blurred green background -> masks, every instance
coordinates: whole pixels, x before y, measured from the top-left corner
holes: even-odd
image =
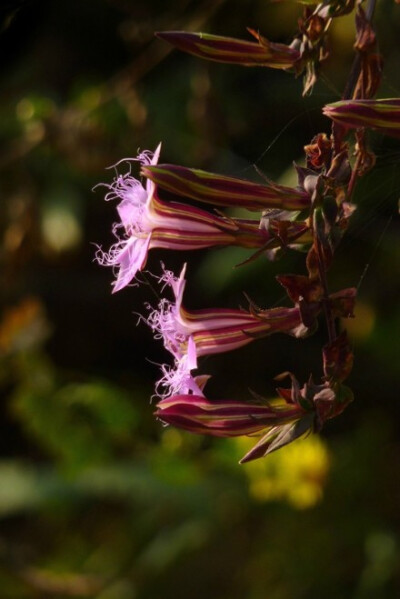
[[[292,161],[303,162],[302,149],[318,131],[329,131],[329,122],[321,116],[321,105],[339,98],[352,60],[354,31],[351,17],[336,22],[331,38],[332,55],[312,96],[301,98],[301,80],[282,72],[209,63],[178,53],[152,37],[155,30],[188,29],[245,37],[247,25],[278,41],[290,43],[301,8],[294,3],[275,3],[264,0],[159,0],[11,1],[0,3],[0,200],[1,319],[0,324],[0,380],[2,400],[0,478],[0,598],[195,599],[392,599],[400,596],[400,450],[399,403],[400,263],[398,201],[400,190],[400,142],[377,135],[371,136],[378,166],[359,183],[355,200],[359,207],[329,275],[331,290],[360,285],[356,320],[346,323],[355,347],[355,367],[349,383],[357,398],[344,415],[327,425],[321,436],[298,442],[264,460],[244,466],[236,464],[253,440],[212,440],[184,434],[153,421],[150,399],[165,355],[144,326],[137,326],[137,313],[158,299],[147,277],[142,285],[111,296],[112,271],[94,264],[95,242],[109,247],[116,206],[103,200],[104,188],[91,189],[99,182],[110,182],[114,173],[105,168],[163,141],[162,160],[260,181],[254,165],[277,182],[294,183]],[[261,258],[247,266],[234,268],[248,253],[225,249],[184,255],[153,251],[148,262],[149,271],[160,272],[160,260],[178,272],[184,260],[190,261],[185,304],[191,308],[244,304],[243,290],[262,307],[284,302],[275,274],[304,271],[304,255],[287,254],[276,264]],[[202,361],[200,371],[212,374],[210,396],[247,398],[251,389],[263,395],[274,394],[273,376],[290,369],[303,381],[311,372],[321,377],[320,348],[327,336],[323,323],[314,337],[301,341],[280,336],[253,343],[242,350]],[[392,1],[380,0],[375,21],[385,62],[385,75],[380,97],[400,96],[400,8]]]

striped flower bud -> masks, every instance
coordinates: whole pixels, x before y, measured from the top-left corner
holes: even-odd
[[[400,137],[400,98],[394,98],[392,99],[368,100],[345,100],[326,105],[323,109],[323,113],[334,121],[348,128],[371,128],[385,133],[390,136]]]
[[[161,164],[156,166],[146,165],[142,166],[142,174],[159,186],[170,192],[202,202],[212,204],[217,206],[232,207],[238,206],[253,211],[260,211],[268,209],[296,210],[302,210],[310,207],[310,195],[304,191],[270,182],[266,185],[256,183],[237,178],[215,174],[196,169],[188,168],[176,165]]]
[[[300,56],[299,51],[287,45],[271,42],[253,30],[248,29],[251,35],[256,38],[257,42],[250,41],[202,33],[195,33],[178,31],[162,32],[156,33],[157,37],[168,42],[179,49],[209,60],[246,66],[261,66],[279,69],[292,68]]]
[[[157,404],[156,417],[166,423],[193,433],[209,435],[220,437],[232,437],[262,432],[266,429],[296,421],[303,416],[304,412],[300,406],[293,404],[277,404],[267,403],[263,404],[230,400],[209,400],[203,395],[186,394],[184,395],[176,395],[162,400]]]

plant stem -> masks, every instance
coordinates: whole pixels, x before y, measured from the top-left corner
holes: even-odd
[[[331,344],[336,338],[336,328],[329,302],[329,293],[327,284],[327,280],[323,257],[323,253],[320,240],[314,229],[315,243],[318,259],[319,278],[323,289],[324,299],[323,298],[324,311],[327,325],[329,340]],[[361,71],[362,65],[362,55],[358,51],[353,62],[343,95],[344,100],[351,99]],[[361,161],[360,153],[352,170],[351,178],[347,190],[347,194],[349,199],[353,193],[358,174],[358,168]],[[376,0],[369,0],[365,12],[366,21],[371,22],[373,17],[376,5]],[[334,124],[332,126],[333,138],[335,141]]]
[[[332,343],[336,339],[337,335],[335,323],[330,304],[326,271],[324,263],[323,253],[320,240],[314,226],[315,244],[318,260],[318,269],[320,282],[323,290],[323,306],[327,328],[329,343]]]
[[[362,58],[360,52],[357,52],[352,65],[351,69],[342,98],[344,100],[350,99],[352,97],[355,86],[358,80],[360,74]],[[365,13],[366,18],[368,22],[371,22],[374,14],[376,4],[376,0],[369,0]]]

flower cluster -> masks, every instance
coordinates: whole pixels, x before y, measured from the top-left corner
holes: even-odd
[[[325,0],[316,6],[305,6],[298,33],[290,45],[271,42],[253,30],[248,30],[256,41],[247,41],[201,33],[175,32],[157,33],[159,38],[201,58],[245,66],[271,67],[305,74],[304,93],[311,90],[327,52],[326,39],[332,20],[346,14],[355,13],[357,57],[341,101],[324,106],[323,113],[333,121],[331,134],[319,133],[305,147],[306,166],[296,166],[298,186],[288,187],[267,180],[259,183],[172,164],[159,163],[160,145],[154,153],[145,150],[136,158],[118,162],[116,177],[107,187],[106,200],[116,200],[118,220],[112,228],[116,241],[106,253],[99,247],[96,256],[99,263],[115,269],[114,293],[130,284],[145,267],[149,251],[157,248],[184,251],[222,246],[238,246],[250,250],[249,260],[262,256],[270,259],[286,248],[306,250],[305,274],[280,274],[276,280],[285,288],[291,307],[259,308],[250,299],[247,309],[210,308],[191,310],[184,306],[183,297],[186,284],[186,263],[178,276],[164,268],[158,280],[163,292],[169,289],[170,297],[163,297],[156,308],[147,305],[148,314],[142,318],[171,355],[171,363],[161,365],[161,377],[156,386],[157,405],[155,414],[163,422],[195,433],[224,437],[258,435],[260,439],[241,461],[246,462],[267,455],[311,431],[320,430],[325,422],[341,413],[353,398],[352,391],[343,384],[352,370],[353,352],[345,332],[337,333],[337,319],[353,317],[356,290],[351,288],[330,292],[326,275],[355,207],[352,200],[355,183],[375,162],[367,143],[366,130],[370,128],[398,137],[400,129],[400,99],[373,100],[381,79],[382,62],[372,24],[373,0],[364,11],[359,0]],[[290,372],[277,376],[276,380],[290,379],[291,387],[277,389],[278,397],[271,400],[254,394],[249,401],[233,399],[209,399],[203,392],[209,376],[197,373],[202,357],[238,349],[263,337],[277,333],[306,337],[316,329],[321,313],[325,318],[328,341],[322,349],[323,379],[315,384],[312,377],[302,386]],[[248,210],[253,218],[235,218],[220,210],[234,207]],[[346,137],[351,128],[356,130],[355,161]],[[134,178],[131,172],[133,160],[140,164],[141,180]],[[119,172],[124,161],[126,174]]]
[[[273,183],[261,184],[174,165],[158,164],[160,145],[155,152],[142,152],[135,160],[139,161],[145,184],[132,176],[130,167],[125,175],[118,174],[109,186],[105,200],[117,200],[117,213],[120,219],[112,228],[118,240],[108,252],[97,249],[97,261],[117,269],[112,291],[117,291],[128,285],[145,266],[148,253],[152,248],[188,250],[221,245],[239,245],[269,256],[272,250],[284,247],[312,246],[312,229],[310,219],[315,184],[310,173],[299,170],[299,188],[290,188]],[[278,277],[279,282],[284,286],[293,305],[289,307],[259,308],[250,301],[248,309],[228,309],[220,308],[189,310],[183,304],[186,269],[186,263],[178,277],[163,267],[163,274],[157,278],[162,290],[171,289],[171,300],[163,296],[156,308],[148,306],[149,314],[142,318],[171,355],[172,364],[161,364],[161,377],[156,386],[157,407],[156,414],[162,421],[198,433],[226,436],[234,436],[267,431],[269,452],[282,445],[280,433],[289,429],[291,441],[307,421],[310,429],[316,413],[313,402],[306,405],[295,395],[289,400],[281,390],[282,401],[277,405],[266,400],[249,402],[208,400],[204,394],[204,386],[209,377],[205,375],[194,375],[201,357],[240,348],[260,338],[276,333],[288,334],[299,338],[308,335],[315,326],[318,315],[324,308],[323,295],[319,284],[304,277],[292,275]],[[204,210],[189,204],[188,199],[221,207],[236,205],[258,213],[258,219],[238,219]],[[341,316],[351,315],[354,295],[351,289],[329,296],[330,306]],[[170,201],[162,197],[166,193],[185,198],[185,202]],[[256,458],[261,454],[257,443]],[[253,459],[251,451],[246,460]]]

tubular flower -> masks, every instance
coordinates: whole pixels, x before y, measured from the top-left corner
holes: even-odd
[[[189,311],[183,307],[182,302],[185,285],[185,264],[178,279],[169,271],[165,271],[159,281],[171,285],[175,298],[174,303],[164,298],[160,302],[158,308],[152,311],[146,321],[158,338],[162,339],[167,350],[179,361],[188,353],[189,341],[193,341],[197,357],[229,351],[244,346],[259,337],[263,337],[278,332],[296,335],[307,332],[302,325],[301,314],[299,307],[289,308],[277,308],[260,311],[259,315],[239,309],[206,309]]]
[[[175,202],[165,202],[159,199],[156,186],[151,180],[147,180],[145,187],[129,173],[122,175],[118,175],[112,184],[105,186],[109,188],[105,200],[120,200],[117,209],[120,221],[113,226],[113,232],[118,240],[106,254],[100,247],[95,255],[100,264],[116,267],[118,271],[116,280],[113,284],[113,292],[118,291],[130,283],[137,273],[145,266],[149,250],[156,247],[177,250],[190,250],[222,245],[236,245],[252,248],[261,247],[270,240],[258,228],[258,222],[235,220],[221,217],[192,206]],[[153,165],[157,163],[160,150],[160,145],[154,154],[148,151],[141,153],[136,159],[143,165]]]
[[[337,122],[349,128],[361,128],[366,127],[381,131],[391,136],[400,137],[400,98],[393,99],[367,100],[345,100],[326,105],[323,109],[323,113],[328,117]]]
[[[162,201],[158,196],[157,186],[148,178],[145,187],[129,173],[117,176],[113,183],[105,186],[109,189],[105,200],[120,199],[117,209],[120,221],[113,226],[113,232],[118,241],[106,253],[99,247],[95,257],[100,264],[114,267],[118,270],[116,280],[113,284],[113,292],[118,291],[130,283],[139,271],[143,269],[146,263],[149,250],[156,247],[174,250],[187,250],[229,245],[258,249],[278,247],[282,241],[272,232],[261,230],[257,220],[225,218],[183,203]],[[290,238],[306,243],[310,240],[310,232],[307,223],[297,222],[292,224],[288,234]],[[136,159],[143,165],[156,165],[161,147],[159,146],[154,154],[148,151],[141,153]]]
[[[168,42],[177,48],[205,59],[226,63],[237,64],[244,66],[261,66],[280,69],[291,68],[300,57],[300,52],[296,49],[283,44],[271,42],[253,30],[248,29],[249,33],[257,39],[258,43],[244,40],[202,33],[195,33],[178,31],[162,32],[156,32],[157,37]]]
[[[269,428],[286,424],[299,420],[306,413],[300,406],[293,404],[278,405],[233,401],[235,400],[218,400],[210,401],[201,393],[199,394],[181,394],[163,399],[157,404],[156,417],[166,423],[189,431],[193,433],[224,437],[232,437],[259,433]]]
[[[155,166],[142,166],[142,173],[156,184],[170,192],[196,200],[214,205],[230,207],[237,206],[256,211],[274,208],[285,210],[302,210],[310,207],[310,195],[304,191],[268,182],[268,186],[232,177],[224,176],[203,171],[170,164],[162,164]]]
[[[159,401],[155,415],[165,423],[196,433],[221,437],[230,437],[259,434],[260,438],[254,447],[241,459],[241,464],[264,456],[315,430],[319,430],[325,421],[340,412],[352,399],[351,391],[338,381],[326,381],[321,384],[314,384],[312,377],[301,387],[292,373],[284,373],[275,378],[281,380],[290,376],[292,383],[291,388],[277,388],[280,398],[271,400],[258,397],[258,403],[229,400],[208,400],[203,393],[203,385],[198,385],[200,392],[191,391],[166,397]]]
[[[302,404],[293,397],[286,397],[282,394],[282,399],[270,401],[260,398],[260,402],[243,402],[232,400],[207,400],[201,388],[199,392],[180,393],[164,398],[158,402],[155,414],[162,422],[193,433],[221,437],[234,437],[246,435],[261,435],[260,439],[256,444],[239,462],[244,463],[262,457],[274,451],[312,431],[315,427],[315,412],[312,406]]]

